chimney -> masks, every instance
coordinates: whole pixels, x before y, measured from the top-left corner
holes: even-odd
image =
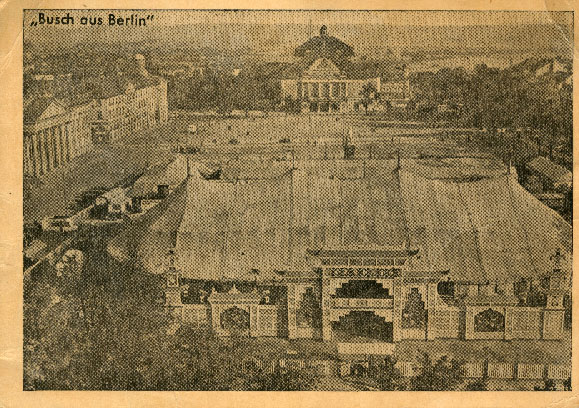
[[[399,170],[400,170],[401,166],[401,161],[400,150],[398,150],[397,153],[397,165],[396,169]]]

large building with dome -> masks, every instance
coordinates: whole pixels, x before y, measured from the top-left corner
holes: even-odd
[[[397,158],[378,160],[287,160],[239,157],[218,165],[182,154],[163,171],[135,186],[162,187],[171,194],[131,224],[109,244],[109,251],[117,260],[132,260],[147,271],[166,277],[165,304],[181,322],[226,336],[236,333],[257,337],[306,338],[330,342],[392,345],[405,340],[461,339],[466,340],[563,339],[565,306],[568,301],[571,271],[571,225],[521,187],[513,170],[492,159],[454,158]],[[134,201],[145,193],[134,188]]]
[[[328,35],[326,26],[322,26],[319,35],[312,37],[295,49],[294,55],[299,61],[286,67],[280,75],[281,79],[282,98],[290,98],[298,102],[302,112],[348,112],[365,110],[370,100],[370,108],[383,107],[387,105],[398,107],[405,107],[410,97],[410,87],[406,68],[402,63],[369,61],[353,61],[354,51],[352,47],[335,37]]]

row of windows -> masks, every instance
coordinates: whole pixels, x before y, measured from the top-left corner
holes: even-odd
[[[132,94],[130,95],[131,99],[141,101],[149,99],[154,96],[156,89],[155,87],[150,87],[148,88],[144,88],[137,90]],[[111,105],[124,104],[129,95],[125,94],[121,94],[116,96],[111,97],[102,100],[104,105]]]

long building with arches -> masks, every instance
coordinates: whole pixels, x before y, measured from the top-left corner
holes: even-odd
[[[226,336],[236,333],[257,337],[309,338],[327,342],[392,344],[409,339],[511,340],[516,339],[557,340],[563,338],[565,305],[569,297],[571,266],[571,226],[520,186],[514,171],[491,159],[456,158],[438,159],[405,158],[354,160],[276,160],[240,158],[219,165],[181,155],[168,168],[170,183],[160,175],[156,181],[170,190],[168,197],[130,225],[109,244],[109,251],[119,262],[131,259],[148,271],[166,277],[165,304],[179,321]]]

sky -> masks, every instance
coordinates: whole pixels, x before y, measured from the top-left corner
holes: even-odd
[[[568,12],[448,11],[262,11],[112,10],[118,18],[134,14],[144,17],[153,13],[154,17],[145,27],[128,26],[123,27],[107,25],[109,10],[76,10],[68,11],[75,19],[75,24],[66,26],[31,25],[31,21],[37,21],[39,12],[52,16],[62,16],[68,12],[60,10],[29,10],[24,13],[24,36],[26,40],[41,46],[61,47],[90,42],[116,42],[147,41],[162,44],[185,44],[193,48],[207,47],[228,50],[250,48],[255,52],[269,54],[291,54],[291,50],[311,36],[317,34],[322,23],[327,25],[329,34],[338,37],[354,47],[358,54],[373,56],[379,55],[387,49],[415,50],[420,49],[432,50],[475,49],[492,52],[508,50],[515,52],[530,51],[545,52],[549,51],[572,56],[572,13]],[[80,19],[82,15],[103,18],[104,24],[100,26],[80,26]]]
[[[491,11],[333,11],[274,11],[234,10],[228,11],[218,10],[214,11],[194,10],[111,10],[119,16],[134,14],[146,15],[155,14],[154,25],[158,26],[163,25],[167,26],[187,24],[203,23],[209,21],[216,23],[253,24],[306,23],[311,20],[313,25],[368,24],[375,24],[425,26],[456,26],[485,25],[524,24],[551,24],[572,25],[572,14],[568,12]],[[100,16],[105,17],[112,11],[102,10],[26,10],[24,18],[25,27],[38,16],[36,12],[40,11],[46,14],[62,15],[69,11],[72,16]]]

